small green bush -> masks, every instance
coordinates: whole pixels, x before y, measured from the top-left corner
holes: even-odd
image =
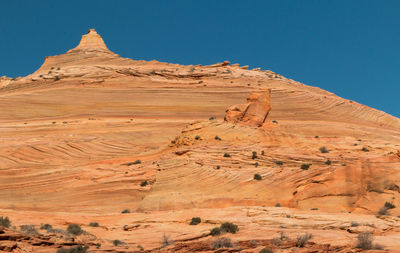
[[[147,181],[142,181],[140,185],[142,187],[144,187],[148,185],[148,181],[146,180]]]
[[[198,135],[196,135],[195,138],[195,140],[200,140],[200,136]]]
[[[238,226],[232,223],[228,222],[224,223],[220,226],[221,231],[225,233],[230,233],[234,234],[239,230]]]
[[[260,253],[274,253],[272,249],[266,248],[265,248],[261,250]]]
[[[79,235],[83,233],[83,231],[79,225],[77,224],[69,224],[67,228],[67,230],[70,234],[75,235]]]
[[[303,170],[308,170],[310,168],[311,164],[302,164],[300,168]]]
[[[201,223],[201,218],[199,217],[193,217],[190,223],[190,225],[199,225],[197,224]]]
[[[119,240],[113,240],[113,242],[112,242],[114,246],[118,246],[123,244],[123,242]]]
[[[218,227],[213,228],[210,232],[210,235],[215,236],[222,234],[221,233],[221,229]]]
[[[275,162],[274,160],[274,163],[281,166],[282,164],[283,166],[283,162],[281,161],[276,160]]]
[[[395,207],[395,205],[394,204],[389,202],[385,202],[384,207],[386,207],[388,209],[394,209]]]
[[[125,214],[126,213],[130,213],[130,210],[128,209],[126,209],[121,212],[121,213]]]
[[[215,136],[215,140],[221,141],[222,140],[219,136]]]
[[[366,250],[372,249],[373,236],[372,235],[370,232],[364,232],[359,234],[358,233],[357,239],[358,241],[356,247],[361,249]]]
[[[6,216],[7,217],[0,216],[0,226],[7,228],[9,228],[11,224],[11,223],[8,217]]]
[[[52,225],[48,224],[42,224],[40,228],[41,230],[45,230],[52,229]]]
[[[99,223],[97,222],[91,222],[90,221],[89,226],[94,227],[99,227]]]
[[[252,153],[252,159],[257,159],[258,158],[257,153],[258,152],[254,151]]]
[[[34,225],[21,225],[20,228],[21,232],[27,235],[39,235],[39,233],[36,229]]]
[[[230,157],[232,156],[228,153],[224,153],[223,157]]]
[[[365,147],[364,146],[361,150],[361,151],[368,152],[369,152],[369,149]]]
[[[321,153],[329,153],[329,150],[324,146],[322,147],[319,148],[319,149]]]
[[[254,174],[254,180],[262,180],[262,176],[258,174]]]
[[[296,242],[296,246],[300,248],[304,247],[307,242],[313,237],[312,234],[308,233],[304,233],[306,234],[300,235],[298,236]]]
[[[232,241],[231,243],[231,239],[227,238],[217,238],[219,239],[215,239],[212,244],[213,249],[228,248],[232,248],[233,246]]]
[[[327,165],[331,165],[332,161],[331,163],[331,160],[328,159],[325,163]]]
[[[80,245],[77,245],[79,246],[68,248],[61,248],[57,250],[57,253],[86,253],[88,249],[88,246],[84,246],[84,247]]]

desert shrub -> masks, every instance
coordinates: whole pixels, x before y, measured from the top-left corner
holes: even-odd
[[[59,76],[55,76],[54,81],[56,81],[60,80],[60,77]]]
[[[233,245],[230,239],[228,238],[217,238],[219,239],[215,239],[212,244],[212,248],[214,249],[227,248],[232,248],[233,246]]]
[[[321,153],[329,153],[329,150],[324,146],[322,147],[319,148],[319,149]]]
[[[119,240],[113,240],[113,242],[112,242],[114,246],[118,246],[123,244],[123,242]]]
[[[210,120],[215,120],[216,118],[217,117],[213,116],[208,119]]]
[[[384,207],[380,208],[377,214],[380,215],[388,215],[389,214],[388,209],[388,207],[387,209],[384,205]]]
[[[261,250],[260,253],[274,253],[272,249],[266,248],[265,248]]]
[[[257,159],[258,158],[257,153],[258,152],[254,151],[252,153],[252,159]]]
[[[262,180],[262,176],[258,174],[254,174],[254,180]]]
[[[34,225],[21,225],[20,228],[21,232],[25,233],[23,234],[32,235],[39,235],[39,233],[36,229]]]
[[[254,164],[255,167],[258,167],[259,165],[258,161],[257,163],[256,161]]]
[[[210,235],[215,236],[222,234],[221,233],[221,229],[218,227],[213,228],[210,232]]]
[[[227,222],[225,223],[224,223],[220,226],[221,232],[227,233],[231,233],[235,234],[239,229],[238,226],[232,223],[228,222]]]
[[[170,239],[169,236],[168,236],[164,234],[163,235],[161,243],[163,247],[164,245],[164,247],[169,245],[173,244],[173,240]]]
[[[142,187],[144,187],[148,185],[148,181],[146,180],[147,181],[142,181],[140,185]]]
[[[261,155],[264,155],[265,153],[265,151],[263,149],[261,152]]]
[[[8,217],[6,216],[7,217],[0,216],[0,226],[7,228],[9,228],[11,223]]]
[[[121,213],[125,214],[126,213],[130,213],[130,210],[128,209],[124,209]]]
[[[278,165],[283,165],[283,163],[284,162],[280,161],[277,160],[273,162]]]
[[[67,230],[70,234],[75,235],[79,235],[83,233],[83,231],[79,225],[77,224],[69,224],[67,228]]]
[[[52,225],[48,224],[42,224],[40,228],[41,230],[45,230],[52,229]]]
[[[99,223],[97,222],[91,222],[90,221],[89,226],[94,227],[99,227]]]
[[[215,136],[215,138],[213,139],[220,141],[222,140],[219,136]]]
[[[201,223],[201,218],[199,217],[193,217],[190,223],[190,225],[199,225],[197,224]]]
[[[331,165],[332,161],[331,163],[331,160],[328,159],[325,163],[327,165]]]
[[[278,121],[274,120],[272,120],[272,123],[277,124],[278,124]]]
[[[276,203],[275,206],[276,207],[281,207],[280,203]]]
[[[296,242],[296,246],[302,248],[300,247],[304,247],[307,242],[312,238],[312,234],[308,233],[305,233],[305,234],[297,236]]]
[[[368,152],[369,152],[369,149],[365,147],[364,146],[361,150],[361,151]]]
[[[223,157],[230,157],[232,156],[228,153],[224,153]]]
[[[217,164],[216,169],[220,169],[220,165],[218,165]]]
[[[389,202],[385,202],[384,207],[388,209],[394,209],[395,207],[395,205],[393,203]]]
[[[132,163],[134,164],[141,164],[141,160],[137,160]]]
[[[351,227],[355,227],[359,226],[359,223],[357,222],[351,222]]]
[[[200,136],[198,135],[196,135],[195,138],[196,140],[200,140]]]
[[[308,170],[310,168],[311,164],[302,164],[300,168],[303,170]]]
[[[84,247],[80,245],[77,246],[69,248],[61,248],[57,250],[57,253],[86,253],[88,249],[88,246],[84,246]]]
[[[361,249],[366,250],[372,249],[373,236],[372,235],[370,232],[365,232],[358,234],[357,239],[357,241],[358,239],[356,247]]]

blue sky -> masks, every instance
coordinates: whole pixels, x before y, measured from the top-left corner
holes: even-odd
[[[336,0],[332,1],[290,0],[266,1],[209,0],[109,1],[78,1],[74,0],[62,1],[29,1],[0,1],[0,76],[4,75],[12,77],[27,75],[39,68],[46,56],[60,54],[77,45],[82,34],[86,33],[89,28],[95,28],[103,38],[110,49],[124,57],[147,60],[155,59],[160,61],[183,64],[211,64],[225,60],[264,69],[268,69],[303,83],[325,89],[345,98],[356,101],[400,117],[400,88],[399,84],[400,62],[400,1]]]

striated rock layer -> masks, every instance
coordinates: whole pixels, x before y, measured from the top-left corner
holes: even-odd
[[[210,229],[228,221],[237,223],[241,229],[234,235],[225,235],[247,252],[259,252],[264,246],[284,252],[296,252],[294,238],[307,231],[315,236],[302,252],[355,252],[357,234],[364,231],[373,233],[377,242],[392,252],[399,248],[400,182],[400,119],[350,100],[343,99],[329,92],[288,79],[275,73],[224,62],[206,66],[188,66],[152,61],[148,62],[122,58],[109,50],[98,33],[91,28],[78,45],[64,54],[48,57],[37,71],[26,77],[0,79],[0,216],[9,216],[12,222],[8,231],[0,230],[0,249],[18,252],[53,252],[57,248],[81,244],[88,245],[93,252],[132,252],[142,250],[176,252],[211,251],[214,238],[209,235]],[[21,225],[32,224],[37,229],[46,222],[64,230],[68,224],[77,223],[88,233],[75,237],[59,230],[40,230],[41,236],[21,236]],[[164,233],[177,243],[169,248],[159,246]],[[292,238],[278,246],[273,239],[279,236],[281,230]],[[189,225],[191,217],[200,216],[203,222],[196,226]],[[89,222],[100,222],[99,227],[88,226]],[[115,247],[113,240],[121,240],[123,244]]]

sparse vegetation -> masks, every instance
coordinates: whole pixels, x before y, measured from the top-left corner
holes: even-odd
[[[276,207],[281,207],[280,203],[276,203],[275,206]]]
[[[331,160],[328,159],[325,163],[327,165],[331,165],[332,161],[331,163]]]
[[[358,234],[357,239],[357,241],[358,239],[356,247],[361,249],[366,250],[372,249],[373,236],[372,235],[370,232],[365,232]]]
[[[161,244],[163,244],[161,245],[165,247],[172,244],[173,244],[173,240],[170,239],[169,236],[168,236],[165,234],[163,234],[162,240]]]
[[[322,147],[319,148],[319,149],[321,153],[329,153],[329,150],[324,146]]]
[[[39,233],[36,229],[34,225],[21,225],[20,228],[21,232],[22,232],[27,235],[39,235]]]
[[[368,152],[369,152],[369,149],[365,147],[364,146],[361,150],[361,151]]]
[[[56,81],[60,80],[60,77],[59,76],[55,76],[54,81]]]
[[[212,248],[214,249],[227,248],[232,248],[233,246],[232,241],[231,243],[231,239],[227,238],[217,238],[219,239],[215,239],[212,244]]]
[[[130,210],[128,209],[124,209],[121,213],[123,214],[130,213]]]
[[[302,164],[300,168],[303,170],[308,170],[310,168],[311,164]]]
[[[7,228],[9,228],[11,224],[11,223],[8,217],[6,216],[7,217],[0,216],[0,226]]]
[[[225,223],[224,223],[220,226],[221,232],[226,233],[230,233],[235,234],[238,230],[239,232],[239,230],[238,226],[232,223],[228,222],[227,222]]]
[[[47,230],[52,229],[52,225],[48,224],[42,224],[40,228],[42,230]]]
[[[283,166],[283,162],[278,160],[274,161],[274,163],[281,166],[282,164]]]
[[[84,247],[80,245],[77,246],[69,248],[61,248],[57,250],[57,253],[86,253],[88,249],[88,246],[84,246]]]
[[[264,155],[265,153],[263,149],[261,152],[261,155]]]
[[[201,223],[201,218],[199,217],[193,217],[191,220],[190,225],[199,225],[197,224]]]
[[[393,203],[389,202],[385,202],[384,207],[388,209],[394,209],[395,207],[395,205]]]
[[[355,221],[351,222],[351,227],[355,227],[359,226],[359,223],[357,222],[353,222]]]
[[[258,152],[254,151],[252,153],[252,159],[257,159],[258,158],[257,153]]]
[[[215,136],[215,138],[213,139],[220,141],[222,140],[219,136]]]
[[[278,124],[278,121],[274,120],[272,120],[272,123],[277,124]]]
[[[217,117],[213,116],[208,119],[210,120],[215,120],[216,118]]]
[[[313,237],[312,234],[308,233],[304,233],[306,234],[300,235],[298,236],[296,240],[296,246],[301,248],[304,247],[307,242]]]
[[[114,246],[118,246],[123,244],[123,242],[119,240],[113,240],[113,242],[112,242]]]
[[[254,173],[254,180],[262,180],[262,176],[261,175],[256,173],[255,175]]]
[[[274,253],[272,249],[266,248],[265,248],[261,250],[260,253]]]
[[[142,187],[144,187],[148,185],[148,181],[146,180],[147,181],[142,181],[140,185]]]
[[[90,222],[89,225],[91,227],[99,227],[99,223],[97,222]]]
[[[218,165],[217,164],[216,169],[220,169],[220,165]]]
[[[228,153],[224,153],[223,157],[230,157],[232,156]]]
[[[383,207],[381,208],[380,208],[377,214],[380,215],[388,215],[389,214],[388,209],[389,208]]]
[[[83,231],[79,225],[77,224],[69,224],[67,228],[67,230],[70,234],[75,235],[79,235],[83,233]]]
[[[215,236],[222,234],[221,233],[221,229],[218,227],[213,228],[210,232],[210,235]]]

